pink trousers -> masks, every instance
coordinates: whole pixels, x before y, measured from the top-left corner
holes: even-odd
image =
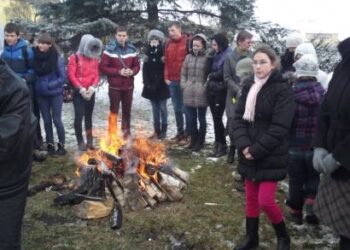
[[[249,180],[245,180],[246,205],[246,216],[252,218],[258,218],[261,210],[266,214],[271,223],[276,224],[280,223],[283,219],[281,208],[277,205],[275,197],[277,186],[277,182],[273,181],[259,182],[253,182]]]

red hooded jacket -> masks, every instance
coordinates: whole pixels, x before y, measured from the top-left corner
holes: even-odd
[[[82,55],[78,54],[73,54],[68,58],[67,72],[68,78],[72,85],[76,88],[84,87],[85,88],[92,86],[96,87],[99,82],[99,64],[98,59],[91,59]]]

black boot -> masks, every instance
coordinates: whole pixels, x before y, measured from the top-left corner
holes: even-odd
[[[50,154],[50,156],[55,154],[55,149],[54,144],[50,143],[47,144],[47,151],[49,156]]]
[[[235,246],[234,250],[252,250],[258,248],[259,244],[258,228],[259,226],[259,218],[248,218],[247,216],[246,221],[246,235],[244,241],[236,247]]]
[[[203,134],[199,133],[196,143],[197,144],[193,147],[192,151],[194,152],[198,152],[203,149],[204,145],[205,138],[205,134]]]
[[[95,150],[95,147],[93,145],[93,136],[91,130],[89,133],[87,130],[86,134],[87,138],[87,143],[86,145],[87,149],[91,150]]]
[[[193,133],[192,135],[191,133],[191,138],[190,143],[187,147],[187,149],[192,150],[193,150],[193,149],[195,146],[197,142],[198,138],[198,134]]]
[[[287,232],[287,229],[284,221],[281,222],[277,224],[272,224],[275,230],[277,238],[277,250],[290,250],[290,238]]]
[[[65,155],[66,154],[66,150],[65,149],[64,144],[60,143],[57,144],[58,147],[55,154],[61,156]]]
[[[225,144],[220,143],[219,142],[218,147],[217,153],[215,157],[219,157],[223,156],[227,154],[227,145]]]
[[[158,123],[159,124],[154,123],[154,132],[149,138],[149,139],[154,140],[158,139],[160,135],[160,124]]]
[[[235,155],[235,150],[236,150],[235,146],[230,146],[229,148],[229,152],[227,158],[227,163],[230,164],[234,163]]]
[[[210,157],[216,157],[218,150],[219,143],[217,142],[215,142],[213,146],[213,150],[211,154],[210,153]]]
[[[162,140],[166,138],[167,130],[167,124],[161,124],[161,128],[159,136],[159,139]]]

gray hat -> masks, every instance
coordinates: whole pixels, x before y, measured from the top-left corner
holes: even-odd
[[[156,39],[162,42],[166,41],[165,40],[165,36],[163,32],[159,30],[155,29],[154,29],[149,32],[147,37],[148,41],[153,40],[151,39]]]
[[[298,78],[303,77],[316,77],[317,79],[318,71],[319,69],[317,60],[314,55],[308,54],[304,55],[299,59],[293,65],[296,70],[296,74]]]
[[[253,60],[251,58],[247,57],[243,59],[242,59],[237,63],[236,68],[236,75],[241,78],[242,77],[245,75],[253,74]]]

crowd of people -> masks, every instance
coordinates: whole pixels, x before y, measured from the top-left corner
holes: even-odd
[[[252,49],[253,34],[243,30],[238,33],[232,46],[225,33],[216,33],[209,41],[205,34],[184,35],[180,22],[172,22],[168,28],[168,39],[162,31],[155,29],[148,33],[146,51],[142,67],[143,83],[142,97],[150,100],[153,117],[153,132],[149,140],[165,140],[170,144],[177,144],[192,152],[199,152],[204,148],[207,129],[207,108],[211,111],[215,136],[211,157],[227,156],[227,163],[232,165],[237,158],[242,189],[245,193],[246,238],[234,248],[240,250],[256,249],[259,244],[259,215],[262,210],[276,231],[278,250],[290,249],[290,239],[281,208],[276,202],[277,183],[288,176],[289,190],[286,202],[289,212],[286,218],[299,225],[305,222],[312,224],[322,223],[331,227],[340,237],[340,250],[350,249],[350,160],[349,156],[350,140],[350,114],[348,110],[350,93],[350,38],[341,42],[338,47],[342,60],[337,66],[330,82],[326,73],[320,70],[316,51],[311,43],[303,41],[299,34],[291,34],[286,39],[286,51],[280,58],[270,46],[264,45]],[[38,36],[35,47],[30,45],[20,35],[20,29],[16,24],[8,23],[4,29],[4,43],[0,63],[0,165],[7,168],[0,168],[0,225],[0,244],[0,249],[20,249],[20,230],[25,204],[31,165],[31,155],[39,162],[52,155],[65,155],[65,129],[62,120],[62,109],[64,97],[64,85],[68,82],[73,88],[74,126],[78,151],[95,150],[93,131],[93,115],[96,91],[100,81],[100,73],[107,76],[110,105],[109,127],[114,126],[121,106],[121,128],[124,138],[131,138],[131,115],[134,87],[134,77],[142,69],[137,50],[128,40],[128,29],[120,25],[104,50],[101,40],[89,34],[82,35],[77,52],[69,56],[67,66],[50,33],[43,33]],[[168,121],[167,101],[170,97],[174,111],[177,133],[171,139],[167,139]],[[40,125],[42,117],[46,137],[44,142]],[[53,124],[57,132],[57,145],[54,138]],[[82,127],[85,122],[85,140]],[[225,138],[229,136],[229,147]],[[19,208],[12,214],[13,207]]]

